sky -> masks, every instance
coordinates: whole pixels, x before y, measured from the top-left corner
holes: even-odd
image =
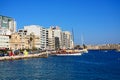
[[[82,44],[81,37],[82,35],[83,37],[83,43],[88,44],[115,44],[120,43],[120,0],[0,0],[0,15],[8,16],[13,18],[16,20],[17,24],[17,29],[22,29],[27,25],[38,25],[48,28],[51,26],[58,26],[63,30],[72,32],[72,28],[73,29],[74,35],[74,40],[75,44]]]

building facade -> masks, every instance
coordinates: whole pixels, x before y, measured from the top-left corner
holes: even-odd
[[[45,28],[41,26],[37,25],[31,25],[27,26],[24,26],[24,30],[28,31],[27,32],[26,35],[30,35],[33,34],[34,36],[33,40],[35,41],[33,43],[35,48],[38,48],[43,50],[47,48],[48,42],[48,30]]]
[[[16,22],[13,18],[5,16],[0,15],[0,34],[3,35],[9,35],[16,32]]]
[[[10,48],[8,49],[16,49],[14,50],[20,49],[22,44],[21,45],[20,35],[19,37],[18,33],[14,33],[10,35],[10,38],[9,42]]]
[[[61,46],[62,42],[62,33],[61,29],[57,26],[56,27],[52,26],[48,29],[48,45],[50,50],[55,50],[63,48],[62,47],[62,44]]]
[[[72,36],[70,32],[66,31],[63,32],[58,26],[53,27],[55,26],[53,26],[47,29],[41,26],[35,25],[31,25],[29,26],[25,26],[24,29],[20,29],[18,32],[18,33],[20,36],[21,41],[22,43],[22,47],[25,48],[33,48],[33,47],[38,49],[47,50],[45,49],[51,50],[55,50],[62,49],[66,48],[64,49],[71,49],[73,46],[73,41],[71,36]]]
[[[28,49],[29,48],[29,44],[28,39],[29,41],[29,36],[27,36],[27,30],[21,29],[19,29],[18,32],[17,32],[20,37],[21,45],[21,49],[27,48]]]
[[[9,36],[7,35],[0,35],[0,48],[10,48],[9,41]]]
[[[71,49],[75,46],[73,46],[73,41],[71,33],[69,31],[66,31],[62,32],[62,48],[65,49]]]

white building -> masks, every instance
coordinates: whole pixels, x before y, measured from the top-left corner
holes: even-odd
[[[16,32],[16,22],[13,18],[5,16],[0,15],[0,34],[3,35],[9,35]]]
[[[10,48],[9,43],[9,36],[5,35],[0,35],[0,48]]]
[[[47,49],[48,39],[48,32],[46,28],[40,27],[40,48],[44,50],[45,49]]]
[[[35,46],[36,48],[45,49],[47,48],[47,36],[48,32],[47,34],[47,29],[42,27],[43,26],[35,25],[30,25],[28,26],[24,26],[24,30],[28,30],[27,31],[26,35],[30,35],[32,32],[37,38],[38,36],[39,40],[36,40],[39,42],[35,42]]]
[[[40,36],[40,26],[38,25],[31,25],[27,26],[24,26],[24,30],[27,30],[27,34],[25,35],[31,35],[29,34],[33,33],[35,34],[33,35]]]

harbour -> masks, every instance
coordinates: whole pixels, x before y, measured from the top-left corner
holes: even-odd
[[[33,58],[25,59],[13,60],[1,61],[0,64],[0,74],[1,72],[0,79],[3,80],[1,79],[10,80],[16,80],[14,79],[21,80],[114,80],[119,80],[120,78],[119,73],[120,75],[120,54],[117,52],[113,50],[109,50],[106,52],[99,50],[90,50],[87,54],[83,54],[80,56],[50,56],[46,58]]]
[[[18,59],[26,59],[26,58],[47,58],[49,55],[56,55],[56,56],[78,56],[79,55],[79,56],[82,55],[83,53],[87,51],[86,49],[83,49],[83,50],[59,50],[59,51],[58,50],[57,51],[54,50],[54,51],[44,51],[44,52],[41,52],[39,51],[40,53],[37,53],[36,54],[34,52],[32,54],[29,54],[29,52],[27,52],[27,54],[24,52],[24,54],[21,54],[19,51],[17,55],[14,55],[15,53],[12,53],[13,55],[11,55],[11,53],[4,53],[4,55],[6,54],[9,54],[9,56],[2,56],[2,57],[0,57],[0,61],[5,61],[5,60],[18,60]],[[7,52],[5,50],[2,51]],[[25,51],[26,51],[26,50]]]
[[[119,32],[120,26],[120,0],[1,0],[0,11],[0,80],[120,80],[120,30]]]

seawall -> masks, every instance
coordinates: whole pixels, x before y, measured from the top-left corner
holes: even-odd
[[[11,60],[26,59],[27,58],[47,58],[48,56],[49,55],[45,52],[41,53],[35,54],[21,55],[11,56],[8,56],[0,57],[0,61]]]

